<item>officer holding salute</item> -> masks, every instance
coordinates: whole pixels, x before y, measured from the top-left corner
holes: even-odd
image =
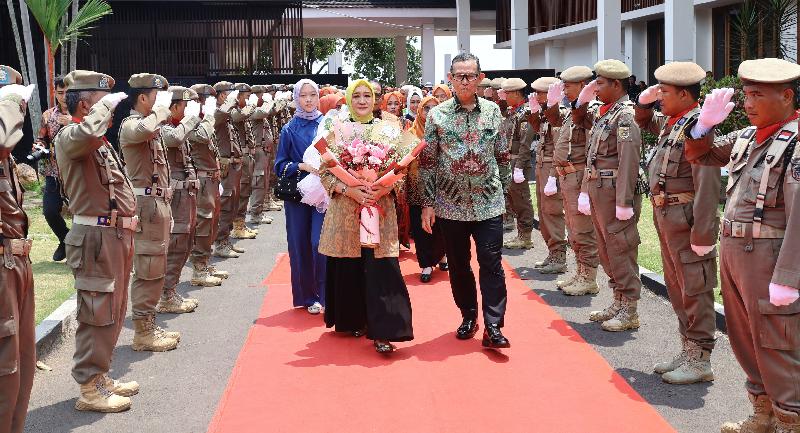
[[[698,102],[701,84],[705,77],[705,70],[693,62],[672,62],[658,68],[654,73],[660,84],[649,87],[639,95],[636,107],[636,123],[643,129],[659,136],[654,153],[648,161],[649,183],[653,207],[654,223],[660,239],[663,270],[670,301],[677,316],[682,350],[672,361],[657,364],[654,369],[667,383],[684,384],[713,380],[710,358],[715,342],[714,289],[717,283],[717,273],[715,244],[718,237],[719,218],[717,209],[720,187],[720,168],[691,165],[684,156],[685,129],[700,113]],[[658,99],[661,103],[661,114],[654,112],[653,107]]]
[[[800,77],[800,65],[782,60],[769,58],[743,61],[738,71],[745,97],[744,107],[752,126],[718,138],[712,128],[724,120],[733,108],[733,89],[717,89],[707,96],[696,122],[689,126],[690,136],[685,145],[686,158],[696,164],[730,167],[721,241],[721,285],[729,337],[733,351],[747,377],[746,386],[755,413],[747,420],[723,425],[722,433],[766,432],[787,433],[800,432],[800,331],[800,275],[797,258],[800,253],[800,149],[797,145],[798,123],[798,96],[797,81]]]

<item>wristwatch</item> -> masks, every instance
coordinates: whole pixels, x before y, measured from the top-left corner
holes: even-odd
[[[347,185],[345,184],[343,184],[341,189],[340,194],[345,195],[347,189]]]

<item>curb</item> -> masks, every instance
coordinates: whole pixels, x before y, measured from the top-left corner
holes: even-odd
[[[42,359],[54,349],[72,329],[75,325],[75,312],[77,304],[76,298],[77,294],[73,294],[70,298],[65,301],[39,324],[35,328],[37,359]]]

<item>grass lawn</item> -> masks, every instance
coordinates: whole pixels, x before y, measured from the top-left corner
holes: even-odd
[[[64,262],[56,263],[52,261],[52,255],[58,244],[58,239],[51,231],[42,214],[41,195],[37,188],[32,188],[26,193],[25,204],[26,212],[30,221],[29,236],[33,241],[33,246],[30,257],[34,279],[34,288],[36,308],[35,313],[36,324],[39,323],[74,293],[74,280],[70,269]],[[37,203],[28,208],[28,203]]]
[[[663,275],[663,270],[659,239],[653,221],[653,210],[652,205],[649,199],[644,199],[643,202],[641,216],[638,225],[641,242],[639,248],[638,261],[639,265],[653,272]],[[532,199],[535,210],[536,208],[536,203],[535,184],[530,185]],[[720,295],[720,289],[719,284],[715,290],[715,298],[718,303],[722,303],[722,299]]]

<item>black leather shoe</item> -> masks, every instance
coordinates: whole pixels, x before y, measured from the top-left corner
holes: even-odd
[[[465,340],[473,338],[477,332],[479,328],[478,323],[476,319],[464,319],[461,324],[457,329],[456,333],[456,337],[461,340]]]
[[[421,282],[426,283],[430,282],[432,278],[432,275],[430,274],[421,274],[420,278]]]
[[[359,338],[365,335],[366,333],[366,329],[359,329],[361,330],[352,331],[351,334],[354,337]]]
[[[505,337],[503,335],[500,329],[497,325],[486,325],[486,328],[484,332],[483,337],[482,346],[490,348],[509,348],[510,344],[509,340]]]
[[[449,270],[449,266],[447,262],[443,262],[439,263],[439,269],[442,271],[446,272]]]
[[[65,259],[65,245],[63,242],[59,244],[57,248],[53,254],[52,259],[55,262],[59,262]]]

